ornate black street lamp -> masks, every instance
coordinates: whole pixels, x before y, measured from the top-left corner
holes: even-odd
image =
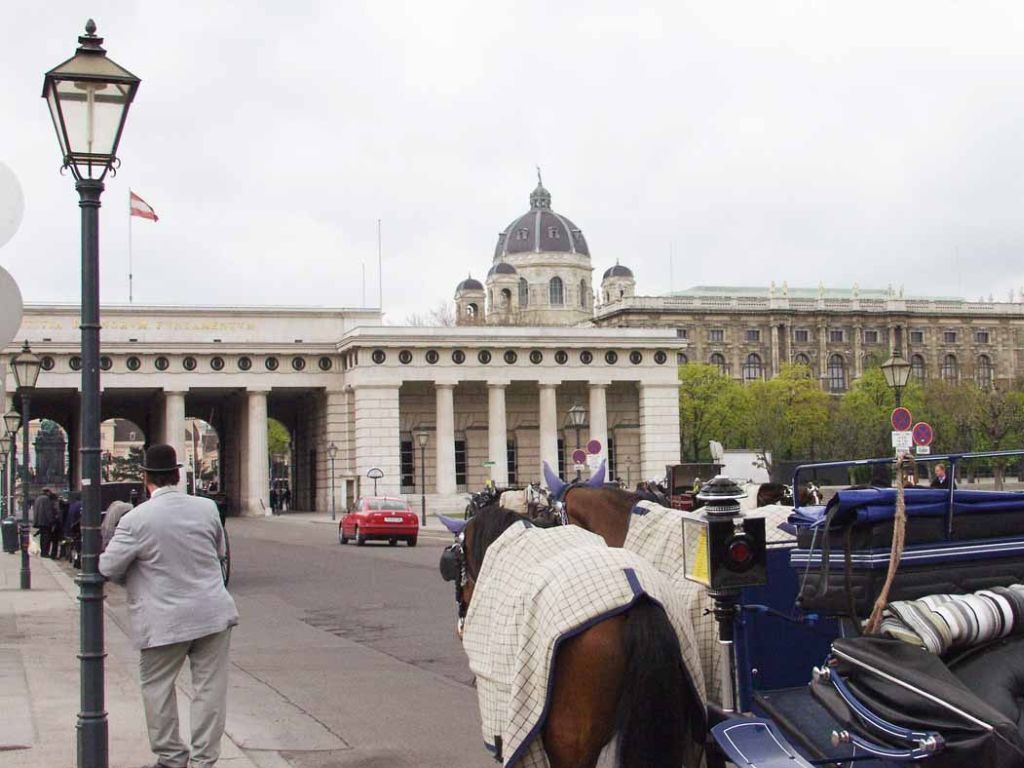
[[[20,588],[26,590],[31,588],[31,578],[28,545],[30,534],[29,510],[31,503],[29,476],[29,448],[30,400],[41,369],[41,359],[31,351],[27,341],[25,341],[21,352],[12,359],[11,366],[14,374],[15,384],[20,395],[22,408],[21,422],[23,433],[23,459],[22,466],[23,502],[21,541],[22,552]]]
[[[70,170],[80,196],[82,240],[81,356],[82,360],[81,470],[82,476],[82,567],[78,578],[81,607],[81,710],[78,716],[78,768],[108,768],[108,739],[104,689],[103,579],[98,570],[100,546],[100,373],[99,364],[100,330],[98,212],[106,174],[119,164],[116,154],[127,114],[141,81],[107,57],[94,22],[89,19],[75,55],[46,74],[42,96],[47,100],[61,149],[63,169]]]
[[[0,457],[0,522],[11,514],[8,507],[7,488],[7,460],[9,453],[7,428],[5,424],[0,424]]]
[[[4,424],[10,440],[10,445],[8,454],[10,458],[10,465],[4,467],[3,471],[8,472],[7,499],[8,515],[15,516],[15,501],[14,503],[16,479],[16,437],[21,421],[20,413],[12,409],[4,415]]]
[[[568,424],[575,429],[575,451],[580,450],[580,432],[582,427],[586,425],[587,411],[582,405],[575,403],[568,411]],[[577,469],[577,481],[581,476],[581,472]]]
[[[898,348],[887,361],[880,366],[887,384],[895,392],[896,407],[900,407],[902,391],[908,385],[912,369],[911,365],[903,359]]]
[[[327,450],[330,461],[331,471],[330,469],[331,479],[330,487],[331,489],[331,516],[332,521],[336,520],[336,503],[335,480],[335,462],[338,451],[336,444],[331,442]]]
[[[416,433],[416,437],[420,450],[420,478],[421,500],[421,525],[426,526],[425,501],[425,449],[429,440],[429,433],[421,430]]]

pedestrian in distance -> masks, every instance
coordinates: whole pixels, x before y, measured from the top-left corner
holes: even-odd
[[[33,503],[33,522],[39,536],[41,557],[56,558],[59,550],[60,541],[59,532],[60,522],[58,509],[53,493],[48,489],[44,489]]]
[[[235,604],[224,586],[220,558],[226,551],[225,538],[216,504],[210,499],[186,495],[178,489],[180,468],[173,446],[157,444],[146,450],[143,468],[149,499],[121,517],[108,546],[100,557],[99,570],[108,580],[126,584],[133,642],[140,651],[140,680],[151,749],[158,758],[153,768],[211,768],[218,761],[226,717],[230,635],[239,618]],[[180,735],[174,682],[187,658],[190,664],[193,692],[190,714],[190,745],[186,745]]]
[[[934,476],[930,484],[930,487],[935,488],[943,488],[948,489],[950,486],[950,479],[946,471],[945,465],[942,462],[935,465]],[[954,483],[952,488],[956,489],[956,484]]]
[[[124,514],[133,510],[134,506],[130,503],[116,500],[109,505],[103,517],[101,525],[101,552],[105,551],[115,532],[118,524]]]

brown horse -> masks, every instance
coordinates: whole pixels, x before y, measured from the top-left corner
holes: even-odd
[[[552,768],[594,768],[604,747],[617,736],[616,765],[621,768],[694,768],[701,763],[706,727],[705,707],[687,669],[676,632],[661,604],[637,592],[637,598],[610,615],[601,613],[555,642],[547,698],[539,733],[543,749]],[[460,616],[465,616],[474,595],[488,549],[507,530],[525,519],[521,516],[494,506],[481,511],[469,521],[444,521],[459,537],[457,543],[446,549],[441,562],[442,576],[455,582]],[[561,528],[529,535],[567,538],[568,530]],[[574,578],[573,570],[559,576],[562,580]],[[627,558],[632,555],[613,555],[602,546],[608,557]],[[505,756],[506,761],[521,759],[518,753]],[[499,559],[488,564],[493,571],[502,555],[493,555]],[[579,549],[568,551],[575,557]],[[609,572],[621,575],[619,568]]]

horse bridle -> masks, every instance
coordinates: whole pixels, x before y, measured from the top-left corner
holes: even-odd
[[[457,534],[455,542],[445,547],[442,553],[439,568],[444,581],[454,581],[458,615],[457,624],[457,636],[462,639],[468,607],[464,594],[465,587],[475,580],[476,576],[470,572],[465,552],[465,535],[464,531]]]

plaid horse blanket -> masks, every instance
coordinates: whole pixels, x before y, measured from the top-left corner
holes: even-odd
[[[639,555],[672,581],[686,610],[694,635],[709,700],[719,704],[721,700],[721,671],[722,657],[718,644],[718,626],[712,614],[713,603],[704,587],[685,578],[683,555],[682,512],[650,502],[642,501],[633,508],[623,548]],[[771,505],[758,510],[766,515],[766,533],[768,541],[776,545],[794,542],[796,538],[779,530],[777,526],[786,521],[793,508],[777,505]]]
[[[601,620],[623,612],[645,595],[662,605],[678,635],[683,658],[699,693],[704,696],[704,679],[686,606],[672,583],[641,557],[624,549],[610,549],[601,538],[573,525],[544,529],[518,522],[502,534],[487,550],[466,618],[463,644],[476,680],[485,746],[508,766],[519,768],[546,768],[549,764],[539,737],[544,718],[558,644]]]

